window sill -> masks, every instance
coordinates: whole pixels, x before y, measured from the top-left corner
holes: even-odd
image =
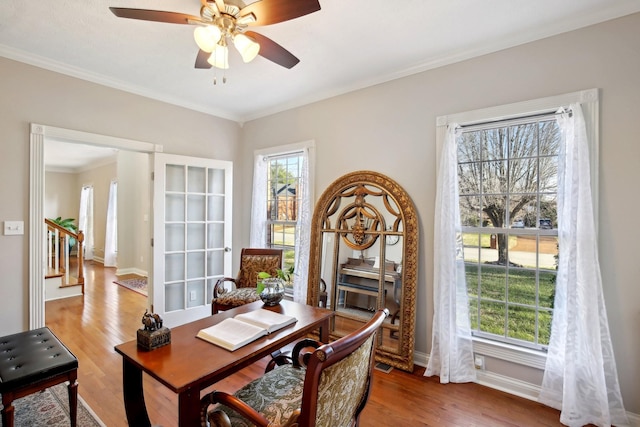
[[[474,353],[491,357],[526,366],[544,370],[546,362],[546,353],[539,351],[518,347],[481,338],[473,337],[473,349]]]

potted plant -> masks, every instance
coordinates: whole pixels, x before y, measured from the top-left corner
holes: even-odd
[[[54,219],[50,218],[49,220],[57,225],[74,233],[77,234],[79,228],[75,224],[75,219],[71,218],[62,219],[60,216]],[[69,236],[69,250],[70,252],[76,242],[76,238]]]
[[[295,268],[291,267],[285,270],[277,269],[276,277],[272,277],[268,272],[258,272],[257,288],[257,292],[264,303],[268,306],[272,306],[278,304],[283,299],[285,292],[285,282],[290,282]]]

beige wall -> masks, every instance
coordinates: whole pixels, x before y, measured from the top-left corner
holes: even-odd
[[[117,274],[133,273],[142,274],[150,274],[152,249],[150,243],[151,233],[150,210],[150,187],[149,158],[148,154],[121,151],[118,155],[118,239]]]
[[[76,194],[76,183],[77,177],[75,173],[59,172],[46,172],[45,177],[45,195],[44,210],[46,218],[53,218],[62,217],[63,219],[72,218],[76,220],[75,223],[77,225],[79,209],[79,194]]]
[[[106,230],[106,225],[107,207],[111,181],[117,178],[117,163],[115,162],[85,170],[77,174],[77,185],[74,190],[73,194],[80,200],[81,189],[85,186],[89,186],[93,187],[93,245],[94,257],[101,262],[104,258],[104,250]],[[77,212],[75,218],[79,218],[79,212]]]
[[[243,166],[250,170],[253,150],[315,138],[317,149],[316,196],[341,174],[362,169],[370,169],[387,175],[401,184],[413,199],[419,215],[420,229],[416,352],[430,352],[433,284],[433,228],[436,176],[435,122],[438,116],[595,88],[601,89],[600,203],[599,218],[601,266],[609,321],[622,390],[627,410],[640,414],[640,333],[640,287],[638,283],[640,272],[636,245],[640,240],[640,231],[629,215],[640,208],[636,186],[640,181],[640,147],[637,134],[637,123],[640,113],[640,13],[624,18],[404,78],[250,122],[243,127]],[[540,381],[541,373],[537,370],[493,360],[486,366],[495,372],[533,383]],[[249,203],[250,195],[249,190],[241,195],[243,206]],[[249,224],[249,211],[241,212],[242,223]],[[248,227],[242,229],[248,242]],[[250,188],[251,181],[244,181],[245,188]],[[250,173],[242,176],[250,180]]]
[[[413,199],[419,215],[420,229],[416,352],[429,352],[432,314],[433,228],[436,168],[435,149],[435,120],[437,116],[593,88],[601,88],[600,205],[599,209],[600,251],[605,297],[622,390],[627,410],[640,414],[640,333],[640,286],[636,285],[640,272],[635,246],[640,240],[640,231],[629,217],[640,208],[636,186],[640,179],[640,147],[634,126],[640,116],[640,13],[621,19],[390,82],[246,123],[241,131],[235,123],[143,98],[0,58],[0,182],[12,184],[0,186],[0,220],[28,220],[29,122],[33,122],[163,144],[166,152],[234,161],[234,248],[249,244],[252,154],[255,149],[314,139],[317,147],[316,195],[341,174],[365,168],[386,174],[401,184]],[[0,236],[0,302],[0,335],[28,327],[27,233],[23,236]],[[539,373],[517,366],[497,362],[489,366],[493,371],[532,382],[539,379]]]

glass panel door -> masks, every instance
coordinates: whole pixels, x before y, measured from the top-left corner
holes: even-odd
[[[155,161],[154,195],[155,211],[161,213],[164,217],[154,219],[154,290],[153,294],[154,312],[160,314],[168,326],[180,324],[210,315],[212,292],[216,280],[231,273],[230,245],[231,241],[231,212],[232,166],[231,162],[162,154],[156,154]]]

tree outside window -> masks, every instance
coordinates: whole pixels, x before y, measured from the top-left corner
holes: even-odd
[[[534,348],[544,348],[549,341],[553,303],[557,249],[557,179],[560,133],[555,119],[546,118],[497,123],[480,127],[464,129],[458,140],[458,167],[460,211],[463,230],[464,254],[472,329],[475,335]]]
[[[273,157],[269,159],[267,191],[267,214],[268,218],[267,225],[267,246],[273,248],[281,248],[284,252],[283,269],[288,269],[294,266],[295,260],[295,244],[297,237],[296,229],[300,202],[302,156],[298,153]]]

